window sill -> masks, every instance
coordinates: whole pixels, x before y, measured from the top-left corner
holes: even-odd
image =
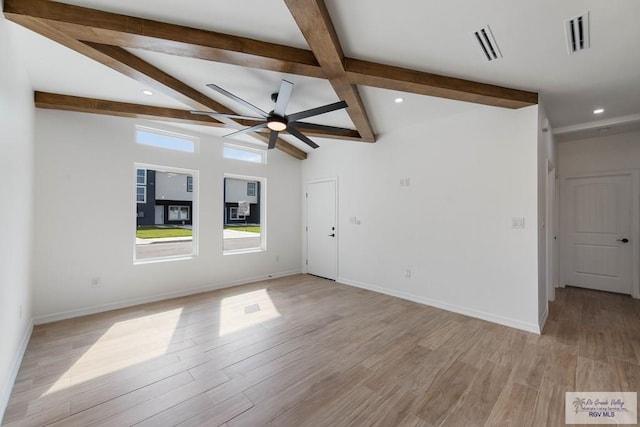
[[[264,252],[267,250],[264,248],[260,247],[258,248],[240,249],[223,251],[223,256],[232,255],[242,254],[255,253]]]
[[[171,257],[164,257],[144,259],[139,260],[135,259],[133,263],[135,265],[150,264],[167,262],[176,261],[180,261],[191,260],[197,258],[197,256],[192,254],[192,255],[179,256]]]

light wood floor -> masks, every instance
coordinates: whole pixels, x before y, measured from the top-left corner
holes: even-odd
[[[4,420],[10,426],[169,425],[198,426],[332,426],[355,425],[404,426],[525,426],[564,425],[564,391],[640,391],[640,302],[620,295],[576,289],[558,289],[558,301],[552,304],[545,334],[540,336],[308,276],[296,276],[135,307],[36,327],[20,370]]]

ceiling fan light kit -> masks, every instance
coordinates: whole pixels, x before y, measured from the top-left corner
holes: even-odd
[[[272,116],[268,118],[267,122],[267,126],[270,130],[280,132],[280,131],[284,131],[287,127],[287,121],[285,118],[276,116]]]
[[[260,123],[224,136],[229,137],[252,132],[266,128],[271,131],[268,146],[269,150],[275,148],[278,139],[279,133],[285,131],[314,149],[319,146],[296,128],[302,128],[329,131],[336,133],[348,133],[350,129],[322,125],[311,123],[302,122],[298,120],[320,115],[349,107],[346,102],[342,101],[286,115],[286,109],[293,91],[293,83],[286,80],[282,80],[279,91],[270,97],[275,103],[274,110],[268,113],[258,107],[214,84],[208,84],[207,86],[230,99],[257,113],[259,117],[203,111],[191,111],[192,114],[207,115],[215,118],[220,117],[239,119],[264,121]]]

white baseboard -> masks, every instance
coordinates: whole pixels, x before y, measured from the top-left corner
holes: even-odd
[[[548,318],[549,312],[549,308],[548,304],[547,304],[543,313],[539,320],[539,334],[541,334],[543,330],[545,325]]]
[[[12,365],[9,377],[6,383],[2,385],[2,393],[0,400],[0,423],[1,425],[6,410],[17,375],[24,355],[32,333],[34,324],[32,319],[26,329]]]
[[[518,320],[496,315],[478,310],[452,304],[441,301],[392,290],[378,286],[365,283],[345,278],[338,278],[337,282],[344,284],[361,288],[388,295],[453,312],[491,322],[514,328],[537,334],[540,334],[541,330],[539,324],[524,322]]]
[[[33,319],[33,324],[38,325],[98,313],[124,308],[147,303],[197,294],[225,288],[257,282],[269,279],[301,274],[301,270],[293,270],[246,278],[238,279],[214,284],[201,287],[170,292],[105,304],[79,309],[39,316]]]

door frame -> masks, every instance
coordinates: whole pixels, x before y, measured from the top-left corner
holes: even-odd
[[[302,247],[304,252],[302,262],[302,270],[306,275],[308,272],[307,264],[308,248],[308,237],[307,233],[308,227],[307,196],[309,185],[325,182],[333,182],[335,190],[335,209],[334,214],[335,218],[336,248],[335,254],[336,282],[340,276],[339,269],[339,246],[340,230],[338,213],[339,211],[339,182],[337,176],[332,176],[330,177],[320,178],[305,180],[304,183],[302,198],[303,202],[303,210],[304,220],[302,233],[303,239],[303,243]]]
[[[560,217],[559,226],[561,243],[559,248],[562,248],[568,239],[566,231],[564,228],[564,214],[567,208],[566,201],[567,181],[571,179],[590,178],[606,177],[626,175],[631,176],[631,232],[632,254],[631,296],[636,299],[640,299],[640,193],[640,170],[636,169],[623,169],[619,170],[613,170],[590,173],[561,176],[560,183]],[[559,264],[560,268],[560,278],[563,288],[566,284],[566,262],[562,258],[563,251],[559,249],[560,260]]]
[[[554,274],[555,254],[554,235],[555,221],[554,216],[555,192],[556,170],[549,160],[547,160],[548,167],[546,181],[546,190],[545,194],[546,198],[545,226],[546,240],[546,270],[545,272],[547,288],[547,297],[548,301],[555,301],[555,291]]]

